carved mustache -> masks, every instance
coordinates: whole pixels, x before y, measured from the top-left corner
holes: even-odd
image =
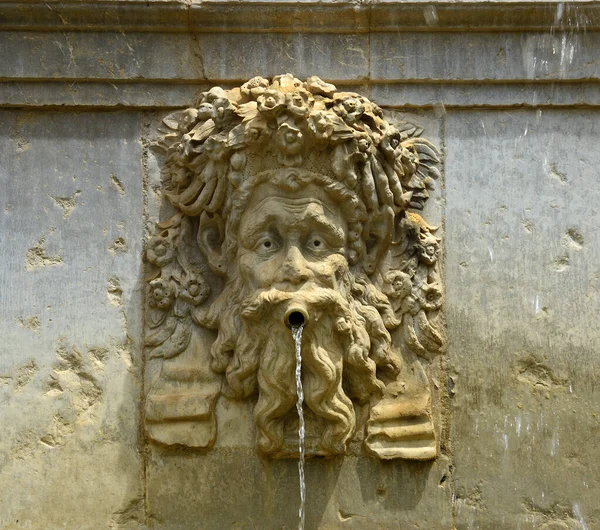
[[[334,316],[346,314],[350,311],[350,307],[346,299],[336,290],[318,286],[314,284],[307,284],[300,289],[294,292],[286,291],[282,291],[275,288],[255,293],[247,297],[242,301],[241,308],[241,316],[246,319],[253,320],[258,320],[273,310],[273,307],[287,302],[298,302],[310,309],[311,308],[329,308],[334,309]]]

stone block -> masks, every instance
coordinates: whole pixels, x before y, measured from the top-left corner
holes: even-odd
[[[0,348],[0,377],[2,440],[0,451],[0,526],[7,529],[96,528],[139,528],[143,519],[142,469],[138,441],[141,353],[140,255],[143,235],[140,116],[126,113],[89,113],[3,111],[0,120],[4,126],[0,144],[3,162],[0,172],[2,185],[0,220],[2,266],[0,274],[0,326],[3,338]]]
[[[287,33],[258,34],[252,33],[229,34],[225,33],[152,33],[90,32],[66,33],[13,31],[0,33],[0,44],[5,52],[0,59],[0,68],[5,78],[26,79],[33,78],[107,80],[159,80],[196,81],[210,79],[214,82],[246,80],[257,75],[270,76],[289,71],[301,78],[319,74],[337,80],[364,79],[368,74],[368,38],[363,35],[341,34],[322,34],[306,35]]]
[[[569,28],[557,28],[547,32],[411,32],[382,32],[372,34],[370,53],[370,79],[375,80],[394,80],[497,81],[542,79],[546,81],[555,80],[598,79],[598,65],[600,61],[594,51],[600,43],[598,32],[587,33]]]
[[[259,528],[270,529],[289,529],[297,527],[300,495],[298,477],[297,460],[283,460],[273,461],[260,458],[254,449],[220,448],[205,454],[163,452],[155,446],[150,453],[148,472],[148,500],[149,528],[164,530],[187,530],[191,528],[206,530]],[[442,458],[430,464],[402,462],[377,462],[363,454],[358,456],[308,460],[306,468],[307,499],[306,504],[306,528],[317,528],[327,530],[376,528],[387,530],[414,526],[431,530],[451,527],[450,489],[444,486],[448,476],[448,462]]]
[[[446,121],[446,235],[447,313],[450,344],[448,363],[452,385],[452,443],[455,472],[457,528],[482,527],[507,528],[535,528],[537,524],[565,523],[569,528],[594,528],[600,521],[596,495],[600,456],[595,440],[600,424],[596,383],[599,371],[597,314],[600,308],[599,281],[598,201],[597,170],[600,160],[596,144],[600,128],[596,111],[532,111],[449,112]]]

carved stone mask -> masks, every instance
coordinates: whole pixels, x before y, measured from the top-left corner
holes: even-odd
[[[294,310],[305,316],[302,353],[309,453],[326,456],[344,453],[352,439],[364,439],[366,450],[380,458],[428,459],[437,455],[427,378],[422,364],[442,350],[443,336],[440,312],[442,293],[438,267],[439,241],[419,214],[438,175],[439,152],[412,124],[388,124],[379,107],[358,94],[341,92],[314,76],[303,82],[288,74],[268,80],[258,77],[231,91],[214,88],[203,94],[193,107],[167,116],[157,148],[164,157],[164,189],[177,214],[158,225],[145,253],[149,265],[146,344],[148,348],[146,415],[148,437],[162,444],[211,448],[219,428],[214,406],[218,398],[252,401],[258,448],[264,454],[281,457],[296,455],[297,447],[289,434],[294,423],[294,347],[288,317]]]

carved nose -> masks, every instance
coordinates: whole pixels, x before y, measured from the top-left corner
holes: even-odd
[[[282,281],[288,281],[294,284],[298,284],[307,281],[310,275],[309,270],[306,265],[306,260],[300,251],[296,246],[292,246],[289,250],[281,270]]]

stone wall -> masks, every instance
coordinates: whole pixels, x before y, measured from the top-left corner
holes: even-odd
[[[8,2],[0,4],[1,208],[0,328],[4,337],[0,351],[0,529],[203,529],[292,528],[297,525],[298,484],[296,462],[259,459],[252,441],[253,433],[238,420],[250,412],[247,406],[222,399],[217,412],[236,442],[206,454],[148,444],[143,433],[143,247],[163,207],[158,162],[148,147],[162,118],[213,85],[236,86],[252,77],[290,72],[302,79],[315,74],[343,89],[360,91],[393,115],[420,124],[444,152],[443,178],[436,208],[443,231],[448,351],[431,366],[440,455],[434,463],[373,461],[357,450],[344,458],[310,460],[307,467],[307,528],[501,528],[600,529],[599,389],[600,242],[594,228],[600,223],[598,182],[600,122],[600,4],[585,2],[423,3],[369,2],[96,1],[92,2]]]

